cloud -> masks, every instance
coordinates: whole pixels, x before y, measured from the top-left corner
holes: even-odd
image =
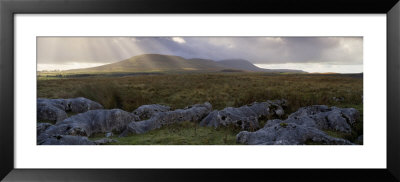
[[[147,53],[167,54],[181,56],[187,58],[200,58],[217,60],[237,58],[244,59],[256,64],[276,64],[299,63],[315,63],[335,65],[362,65],[363,61],[363,37],[38,37],[37,60],[39,64],[63,64],[75,62],[90,63],[110,63],[119,61],[134,56]]]
[[[172,40],[176,42],[182,44],[187,42],[182,38],[180,37],[173,37]]]
[[[363,71],[363,65],[334,65],[330,64],[312,63],[285,63],[283,64],[254,64],[257,66],[262,68],[271,69],[293,69],[302,70],[311,73],[317,73],[315,72],[322,73],[330,72],[343,73],[362,73]]]

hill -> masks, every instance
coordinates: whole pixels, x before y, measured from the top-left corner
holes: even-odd
[[[263,72],[282,73],[307,73],[301,70],[283,69],[266,69],[255,66],[255,65],[248,61],[243,59],[226,59],[228,60],[222,60],[217,62],[222,65],[231,69],[236,69],[250,71],[259,72]]]
[[[271,70],[265,69],[263,69],[258,67],[254,65],[248,61],[243,59],[226,59],[228,60],[224,60],[218,61],[218,63],[230,69],[246,70],[249,71],[269,71]]]
[[[116,73],[159,72],[191,71],[210,72],[235,72],[239,71],[260,72],[304,72],[300,70],[286,70],[264,69],[258,67],[246,60],[240,59],[233,59],[218,61],[212,61],[214,60],[196,58],[192,59],[186,59],[182,57],[178,56],[171,55],[151,54],[143,54],[126,59],[118,62],[100,66],[89,68],[68,70],[63,72],[68,73]]]
[[[216,71],[224,69],[224,68],[215,62],[211,60],[199,59],[186,59],[182,57],[169,55],[151,54],[142,54],[144,55],[135,56],[125,60],[105,65],[90,68],[69,70],[66,72],[130,72],[150,72],[173,71],[194,71],[198,70],[205,71]]]

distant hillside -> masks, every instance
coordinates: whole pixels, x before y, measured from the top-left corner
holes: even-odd
[[[255,66],[255,65],[248,61],[243,59],[226,59],[228,60],[222,60],[217,62],[222,65],[231,69],[236,69],[249,71],[262,72],[268,72],[279,73],[283,72],[288,73],[307,73],[301,70],[282,69],[266,69]]]
[[[279,73],[277,72],[282,73],[308,73],[302,70],[286,69],[267,69],[270,70],[266,72],[270,72]]]
[[[339,73],[331,72],[313,72],[311,73],[308,74],[337,74]]]
[[[226,59],[228,60],[224,60],[218,61],[218,63],[230,69],[246,70],[249,71],[268,71],[267,69],[263,69],[258,67],[254,65],[248,61],[243,59]]]
[[[157,72],[180,71],[206,71],[213,72],[217,71],[226,72],[249,71],[254,72],[303,72],[298,70],[283,70],[263,69],[256,66],[246,60],[238,59],[234,59],[218,61],[217,62],[212,60],[195,58],[196,59],[186,59],[182,57],[170,55],[152,54],[143,54],[124,60],[118,62],[100,66],[89,68],[68,70],[63,72],[70,73],[111,73],[142,72]]]
[[[215,62],[211,60],[195,59],[187,59],[177,56],[168,55],[152,54],[142,54],[144,55],[135,56],[125,60],[118,62],[100,66],[91,68],[81,69],[67,70],[73,72],[147,72],[170,71],[194,71],[198,70],[205,71],[217,71],[225,68],[221,66]]]

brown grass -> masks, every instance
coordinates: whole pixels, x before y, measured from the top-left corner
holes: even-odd
[[[85,97],[101,103],[107,108],[120,108],[129,111],[131,111],[142,105],[155,103],[168,105],[174,108],[182,108],[189,105],[208,101],[213,105],[214,109],[222,109],[229,106],[237,107],[257,101],[262,101],[285,98],[289,101],[289,110],[294,111],[303,106],[319,104],[334,105],[340,106],[345,105],[362,105],[363,83],[362,78],[357,78],[342,76],[312,75],[268,75],[259,73],[210,73],[206,74],[177,74],[155,75],[144,75],[125,77],[101,77],[67,78],[60,79],[38,80],[38,97],[55,98]],[[341,97],[345,99],[340,102],[334,101],[332,97]]]

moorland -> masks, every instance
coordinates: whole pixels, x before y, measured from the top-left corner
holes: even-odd
[[[167,64],[158,56],[139,58],[135,57],[115,64],[85,69],[51,72],[38,72],[37,79],[37,98],[65,98],[84,97],[99,103],[106,109],[118,108],[130,112],[143,105],[152,104],[159,104],[169,106],[172,110],[199,103],[210,102],[213,108],[219,110],[229,107],[238,107],[255,102],[263,102],[267,100],[284,99],[288,101],[285,114],[278,119],[284,119],[291,113],[302,107],[313,105],[323,105],[357,109],[362,114],[357,125],[352,133],[344,135],[338,132],[330,131],[324,131],[328,134],[335,137],[344,138],[354,142],[358,136],[362,135],[363,91],[363,74],[311,74],[300,71],[280,70],[248,70],[237,67],[216,65],[208,60],[192,60],[183,64],[181,58],[167,58],[173,61]],[[132,135],[121,138],[114,136],[119,142],[116,144],[236,144],[236,135],[238,131],[233,128],[222,128],[202,127],[192,122],[177,123],[139,135]],[[260,120],[261,127],[271,118],[264,118]],[[104,137],[94,135],[89,138],[94,139]],[[69,117],[77,113],[68,113]],[[204,61],[206,65],[197,63]]]

